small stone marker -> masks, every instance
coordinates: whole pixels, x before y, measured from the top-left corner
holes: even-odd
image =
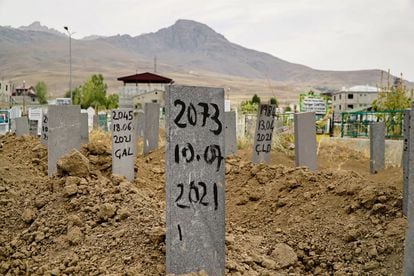
[[[145,108],[144,112],[145,116],[144,133],[144,140],[143,153],[144,155],[154,150],[158,149],[159,121],[160,105],[157,103],[145,103]]]
[[[85,144],[89,143],[89,134],[88,117],[88,113],[81,113],[80,116],[81,123],[80,124],[80,130],[81,140],[81,144]]]
[[[408,184],[407,217],[407,227],[404,248],[404,255],[403,276],[410,276],[414,275],[414,211],[414,169],[410,168],[414,168],[414,144],[411,137],[414,137],[414,114],[410,112],[409,127],[409,136],[410,140],[408,143],[408,165],[410,169],[408,170]],[[411,112],[414,112],[414,103],[411,107]]]
[[[44,113],[42,116],[42,123],[41,138],[41,142],[43,145],[47,145],[48,143],[48,117],[47,113]]]
[[[182,274],[204,270],[209,275],[224,275],[225,267],[225,231],[224,170],[225,132],[224,113],[224,90],[216,88],[177,86],[167,86],[166,97],[166,128],[167,132],[166,171],[166,274]]]
[[[17,137],[19,137],[25,135],[29,135],[30,133],[28,119],[29,118],[25,116],[23,117],[13,119],[15,120],[16,129],[15,132]]]
[[[370,171],[373,175],[379,171],[384,170],[385,166],[385,122],[372,122],[370,125]]]
[[[133,181],[135,176],[134,172],[135,156],[135,141],[133,121],[134,118],[133,113],[133,109],[129,108],[120,108],[122,109],[113,110],[111,115],[112,121],[111,127],[112,133],[112,170],[113,174],[117,174],[125,176],[129,181]]]
[[[73,149],[80,149],[80,106],[76,105],[49,105],[48,108],[48,175],[51,176],[57,169],[56,164],[58,159],[62,156],[68,153]]]
[[[137,129],[136,127],[137,138],[142,138],[144,137],[145,119],[145,115],[143,110],[139,110],[135,113],[137,114],[136,125]]]
[[[252,157],[252,162],[257,164],[261,162],[268,163],[270,155],[272,142],[274,123],[274,119],[275,115],[276,107],[275,105],[267,104],[260,104],[257,117],[256,124],[256,128],[254,138],[254,143]]]
[[[302,113],[294,113],[294,122],[295,156],[295,166],[305,166],[312,170],[316,170],[317,167],[316,162],[316,131],[315,112],[306,112]]]
[[[230,112],[225,112],[225,144],[226,146],[225,151],[225,155],[228,156],[236,153],[237,149],[236,127],[236,113],[233,111],[228,111]]]
[[[410,124],[411,110],[407,109],[404,113],[404,119],[403,132],[404,136],[403,145],[403,213],[406,217],[407,216],[408,200],[408,196],[409,174],[409,168],[410,170],[409,164],[410,132]]]

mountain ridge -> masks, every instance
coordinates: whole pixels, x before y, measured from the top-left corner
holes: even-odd
[[[246,48],[231,41],[205,24],[193,20],[181,19],[174,24],[156,31],[135,36],[119,35],[104,37],[92,36],[81,39],[72,39],[72,56],[74,85],[82,83],[92,73],[103,73],[110,77],[110,87],[119,86],[115,78],[124,75],[129,75],[137,71],[153,71],[154,61],[156,57],[158,70],[168,75],[178,75],[181,82],[186,85],[186,79],[191,79],[196,76],[200,83],[231,86],[233,91],[245,91],[247,87],[238,87],[231,83],[232,78],[239,80],[258,80],[257,83],[270,83],[262,90],[270,90],[270,84],[296,91],[308,87],[325,87],[331,89],[360,84],[378,85],[384,71],[378,69],[346,71],[319,70],[303,65],[289,62],[264,52]],[[4,77],[19,79],[24,78],[48,78],[55,86],[57,90],[63,88],[68,74],[68,52],[67,35],[35,22],[29,26],[17,28],[0,26],[0,70],[7,73]]]

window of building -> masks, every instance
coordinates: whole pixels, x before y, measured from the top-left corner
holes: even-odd
[[[8,85],[5,86],[5,91],[8,91]],[[1,87],[0,86],[0,88],[1,88]]]
[[[347,97],[349,99],[353,99],[353,94],[348,94]]]
[[[347,109],[353,109],[354,107],[354,105],[350,104],[348,106],[347,104]]]
[[[339,96],[339,100],[341,100],[341,93]]]
[[[362,95],[364,94],[360,94],[360,97],[364,96]]]
[[[1,89],[2,84],[0,82],[0,91]]]
[[[336,100],[336,96],[334,96],[334,102]]]
[[[157,103],[157,101],[158,100],[154,99],[153,98],[152,103]]]
[[[341,110],[341,105],[339,105],[339,110]]]

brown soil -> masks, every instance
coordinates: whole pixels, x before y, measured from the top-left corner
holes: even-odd
[[[354,152],[339,147],[319,150],[319,171],[311,172],[304,168],[294,168],[292,158],[278,152],[272,152],[271,165],[252,165],[248,160],[249,150],[240,150],[236,156],[226,159],[226,244],[227,248],[226,275],[401,275],[404,233],[406,222],[401,213],[401,168],[390,168],[372,177],[368,172],[368,161]],[[119,176],[111,176],[111,161],[109,139],[104,135],[94,135],[91,143],[78,152],[72,152],[70,157],[61,160],[59,174],[51,178],[46,177],[47,151],[35,137],[0,136],[0,275],[78,275],[119,274],[142,275],[165,275],[164,174],[164,150],[160,149],[144,157],[138,155],[136,164],[137,178],[132,184]]]

